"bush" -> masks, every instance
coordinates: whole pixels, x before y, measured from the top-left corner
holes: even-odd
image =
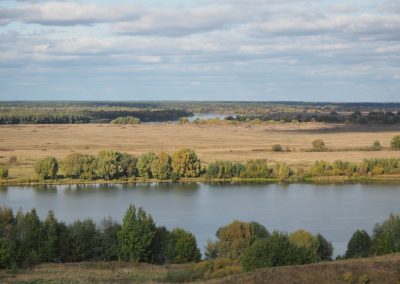
[[[357,230],[352,236],[349,242],[348,241],[347,249],[345,255],[346,258],[359,258],[368,257],[370,254],[371,243],[371,239],[367,232],[364,230]]]
[[[324,151],[326,149],[325,142],[323,140],[319,139],[312,141],[312,147],[314,151]]]
[[[400,150],[400,135],[398,135],[394,137],[393,138],[391,141],[391,148],[394,150]]]
[[[37,177],[42,180],[49,179],[55,179],[57,176],[59,165],[57,159],[53,157],[47,157],[45,158],[37,161],[35,165],[35,172]]]
[[[266,238],[269,236],[269,232],[265,228],[265,227],[255,222],[245,222],[235,221],[224,227],[218,228],[216,235],[218,239],[215,243],[209,241],[207,247],[206,256],[211,257],[226,257],[234,259],[238,259],[245,249],[252,245],[256,240]]]
[[[152,161],[151,167],[151,171],[153,176],[161,180],[165,179],[169,179],[171,177],[172,169],[172,164],[171,166],[172,161],[171,157],[167,154],[165,152],[161,152],[153,162]]]
[[[305,253],[303,248],[298,248],[291,242],[286,234],[278,232],[274,232],[270,237],[256,241],[248,248],[244,252],[240,259],[241,264],[244,271],[250,271],[258,268],[288,265],[303,264],[310,262],[310,260],[304,257]]]
[[[276,144],[272,146],[272,151],[275,152],[282,152],[283,150],[283,149],[282,145],[278,144]]]
[[[153,177],[152,170],[151,171],[153,160],[154,162],[157,158],[157,156],[156,154],[152,152],[148,152],[143,154],[138,157],[137,167],[138,171],[138,175],[141,177],[147,178],[151,178]]]
[[[197,248],[197,244],[196,239],[194,235],[180,228],[176,228],[170,233],[168,237],[168,241],[166,251],[166,262],[169,263],[181,264],[183,263],[196,262],[200,260],[201,256],[200,250]]]
[[[210,163],[208,167],[207,168],[207,176],[211,178],[216,178],[221,179],[225,178],[240,177],[245,169],[244,165],[238,162],[224,161],[217,161]]]
[[[96,165],[96,159],[94,156],[77,153],[74,153],[67,156],[62,162],[62,169],[66,177],[74,178],[87,179],[92,179],[95,177]]]
[[[9,173],[8,170],[8,169],[0,167],[0,179],[4,179],[8,178]]]
[[[179,120],[179,124],[189,124],[190,120],[189,122],[189,118],[185,117],[181,117]]]
[[[9,161],[11,163],[16,163],[18,159],[17,160],[17,156],[13,155],[14,156],[10,156]]]
[[[383,149],[383,148],[380,142],[379,141],[375,141],[372,146],[371,149],[374,151],[379,151]]]
[[[269,168],[268,165],[267,160],[263,160],[257,159],[259,160],[251,160],[247,161],[245,170],[242,173],[242,177],[247,178],[268,178],[272,176],[272,168]]]
[[[172,167],[173,171],[181,177],[198,177],[201,173],[201,164],[196,154],[193,150],[189,149],[183,149],[176,151],[172,156]]]
[[[141,122],[139,118],[130,116],[125,116],[127,117],[119,117],[111,121],[110,123],[115,124],[129,124],[133,125],[136,124],[140,124]]]

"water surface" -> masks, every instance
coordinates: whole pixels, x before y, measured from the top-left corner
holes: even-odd
[[[49,209],[53,210],[58,218],[69,223],[77,219],[92,218],[99,223],[104,217],[111,216],[120,223],[127,207],[132,203],[143,208],[152,215],[156,223],[171,229],[178,226],[190,231],[196,235],[200,247],[204,249],[207,239],[215,239],[215,233],[218,228],[229,223],[233,220],[256,221],[266,226],[268,230],[283,230],[289,232],[302,228],[313,233],[320,233],[333,243],[335,250],[335,255],[344,253],[348,241],[355,230],[364,229],[371,232],[375,223],[384,221],[390,213],[400,214],[400,189],[398,185],[366,184],[317,185],[313,184],[292,184],[288,185],[274,184],[199,184],[145,185],[109,185],[26,187],[14,186],[0,187],[0,206],[5,205],[16,210],[21,208],[25,211],[36,208],[40,217],[45,217]]]

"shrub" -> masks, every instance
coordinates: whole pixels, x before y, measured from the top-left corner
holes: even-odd
[[[372,146],[371,149],[374,151],[379,151],[383,149],[383,148],[380,142],[379,141],[375,141]]]
[[[35,171],[36,175],[38,178],[43,180],[48,179],[55,179],[57,176],[59,165],[57,159],[53,157],[47,157],[45,158],[37,161],[35,165]]]
[[[283,150],[283,148],[281,144],[276,144],[272,146],[272,151],[275,152],[282,152]]]
[[[14,156],[10,156],[9,161],[11,163],[16,163],[18,159],[17,160],[17,156],[13,155]]]
[[[171,166],[172,161],[171,157],[167,154],[164,152],[160,152],[162,153],[158,154],[156,159],[152,161],[151,167],[151,171],[153,176],[161,180],[165,179],[169,179],[171,177],[172,169],[172,164]]]
[[[342,277],[344,282],[348,283],[352,283],[354,278],[354,277],[352,272],[346,272],[344,273],[343,273]]]
[[[8,169],[0,167],[0,179],[4,179],[8,178],[9,173],[8,170]]]
[[[247,178],[267,178],[271,177],[272,173],[272,168],[269,168],[268,165],[267,160],[263,160],[257,159],[259,160],[251,160],[247,161],[245,170],[242,173],[242,177]]]
[[[166,263],[174,263],[179,264],[191,262],[196,262],[200,260],[201,256],[200,250],[197,248],[197,244],[196,239],[194,235],[180,228],[176,228],[169,234],[167,246],[166,251]]]
[[[179,120],[179,124],[189,124],[189,118],[187,117],[181,117]]]
[[[198,177],[201,173],[201,164],[196,154],[193,150],[189,149],[183,149],[176,151],[172,156],[172,167],[173,171],[181,177]]]
[[[391,141],[391,148],[395,150],[400,150],[400,135],[398,135],[394,137],[393,138]]]
[[[278,172],[276,176],[281,181],[287,180],[289,177],[293,175],[293,172],[289,166],[285,163],[280,163],[278,166]]]
[[[346,258],[361,258],[370,256],[371,239],[367,232],[364,230],[357,230],[352,236],[349,242],[348,241],[347,249],[345,255]]]
[[[358,279],[357,283],[360,284],[366,284],[370,283],[370,280],[367,274],[363,274],[359,276]]]
[[[66,177],[86,179],[92,179],[95,177],[96,165],[96,159],[94,156],[77,153],[74,153],[67,156],[62,162],[62,169]]]
[[[269,267],[287,265],[291,265],[308,263],[310,261],[304,258],[304,249],[296,247],[289,239],[286,233],[274,232],[271,236],[265,239],[261,239],[256,241],[248,248],[244,252],[240,259],[241,264],[244,271],[249,271],[263,267]]]
[[[227,178],[238,177],[242,175],[242,173],[245,169],[244,165],[238,162],[224,161],[217,161],[210,163],[208,167],[207,168],[207,176],[211,178],[220,178],[218,179]]]
[[[256,240],[266,238],[269,236],[269,232],[265,228],[265,227],[255,222],[245,222],[235,221],[224,227],[218,228],[216,235],[218,239],[215,243],[209,242],[207,248],[206,255],[209,257],[215,256],[216,257],[226,257],[230,258],[235,259],[239,258],[243,251],[255,242]]]
[[[137,167],[138,171],[138,175],[141,177],[148,178],[152,178],[153,176],[151,168],[152,166],[153,160],[154,162],[157,158],[157,156],[156,154],[152,152],[148,152],[148,153],[141,154],[138,158]]]
[[[129,124],[133,125],[136,124],[140,124],[141,122],[139,118],[130,116],[125,116],[127,117],[119,117],[111,121],[110,123],[115,124]]]
[[[312,147],[314,151],[324,151],[326,149],[325,142],[323,140],[319,139],[312,141]]]

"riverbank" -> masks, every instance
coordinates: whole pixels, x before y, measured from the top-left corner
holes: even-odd
[[[377,176],[359,176],[355,177],[339,176],[327,176],[307,178],[292,178],[283,181],[276,178],[240,178],[218,179],[212,179],[204,177],[192,178],[183,178],[177,181],[171,180],[146,179],[142,178],[122,180],[121,179],[111,180],[100,180],[65,179],[47,180],[23,179],[10,179],[0,180],[0,185],[5,186],[29,186],[52,185],[105,185],[109,184],[116,185],[129,185],[152,184],[185,184],[196,183],[213,184],[217,183],[226,184],[232,183],[233,184],[239,183],[260,184],[264,183],[267,184],[275,183],[290,184],[302,183],[309,184],[325,184],[348,183],[375,183],[380,184],[385,183],[400,184],[400,175],[379,175]]]

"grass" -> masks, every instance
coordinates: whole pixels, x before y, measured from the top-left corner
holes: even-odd
[[[207,281],[203,280],[204,283],[279,283],[400,283],[400,253],[383,256],[363,259],[345,260],[298,266],[290,266],[259,269],[249,273],[242,273],[233,266],[229,269],[215,271],[216,273],[211,277],[218,277]],[[33,267],[12,272],[0,269],[0,283],[123,283],[149,283],[184,282],[190,279],[202,279],[193,267],[198,266],[197,272],[201,270],[202,263],[195,265],[168,265],[162,266],[143,264],[136,264],[116,262],[84,262],[86,263],[50,264],[44,264]],[[233,273],[235,274],[227,277],[222,276]]]
[[[267,159],[272,161],[285,162],[294,167],[305,167],[310,165],[316,160],[324,160],[332,162],[337,159],[358,162],[365,158],[377,158],[400,157],[400,151],[389,150],[391,138],[400,133],[400,126],[364,126],[334,125],[314,123],[263,125],[253,125],[244,123],[236,125],[190,124],[181,125],[169,123],[160,123],[156,124],[127,125],[95,124],[59,125],[0,125],[0,166],[6,166],[10,171],[10,177],[28,179],[34,176],[33,165],[36,160],[50,155],[59,158],[63,158],[73,152],[96,154],[101,150],[110,149],[126,152],[137,155],[147,151],[165,151],[170,154],[180,148],[186,147],[194,149],[205,164],[218,159],[227,160],[245,161],[249,159]],[[331,152],[308,152],[301,150],[311,148],[311,142],[317,139],[321,139],[325,141],[327,147],[342,149],[352,147],[351,151]],[[378,139],[385,148],[381,151],[373,151],[369,152],[361,151],[362,147],[369,147]],[[274,144],[280,144],[289,151],[275,152],[271,150]],[[17,162],[11,164],[9,160],[13,156],[17,157]]]

